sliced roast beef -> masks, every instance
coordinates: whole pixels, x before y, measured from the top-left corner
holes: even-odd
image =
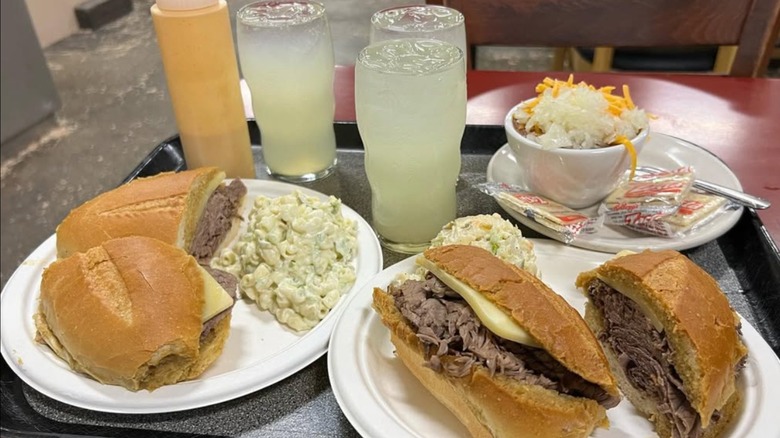
[[[240,179],[234,179],[228,185],[222,184],[214,191],[208,200],[197,226],[189,251],[200,263],[207,262],[212,258],[233,224],[233,219],[238,216],[241,199],[246,195],[247,189]]]
[[[395,305],[417,332],[417,336],[425,348],[426,365],[436,371],[455,377],[463,377],[469,374],[474,366],[484,366],[493,374],[499,374],[566,394],[591,398],[608,408],[615,406],[620,399],[611,396],[600,387],[581,378],[564,367],[544,350],[532,348],[497,337],[483,326],[467,303],[455,292],[430,273],[424,281],[409,280],[397,286],[391,286],[388,291],[394,298]]]
[[[228,272],[212,268],[206,265],[201,265],[222,287],[233,299],[235,303],[238,279]],[[200,337],[200,341],[203,342],[214,328],[216,324],[233,311],[231,306],[204,322]]]
[[[701,420],[684,393],[681,379],[670,362],[672,352],[665,333],[657,331],[649,319],[641,312],[633,301],[596,278],[588,286],[588,294],[593,305],[602,312],[604,323],[603,332],[597,334],[600,340],[611,348],[617,357],[629,381],[640,391],[657,402],[659,412],[668,417],[674,426],[673,437],[699,437],[703,432]],[[716,411],[711,420],[715,421],[721,416]]]

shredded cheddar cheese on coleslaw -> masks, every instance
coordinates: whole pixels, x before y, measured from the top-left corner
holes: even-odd
[[[547,77],[535,87],[538,96],[521,106],[513,116],[514,123],[519,132],[546,149],[563,148],[589,149],[629,143],[639,132],[648,128],[648,115],[634,103],[627,85],[621,86],[622,96],[613,94],[617,87],[609,86],[597,88],[584,82],[574,83],[573,74],[565,82]],[[625,141],[617,141],[622,136]]]
[[[624,136],[621,135],[617,137],[615,141],[620,144],[623,144],[627,151],[630,157],[630,174],[629,179],[633,180],[635,173],[637,165],[637,153],[635,148],[632,142]]]

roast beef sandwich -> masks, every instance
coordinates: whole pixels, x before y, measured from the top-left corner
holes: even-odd
[[[153,238],[134,236],[109,240],[88,250],[54,262],[44,270],[38,311],[34,316],[38,341],[46,344],[74,370],[87,375],[102,383],[122,386],[130,390],[153,389],[199,376],[220,354],[229,333],[231,314],[237,283],[233,276],[219,272],[214,278],[190,255],[178,248]]]
[[[741,339],[739,318],[712,277],[685,256],[675,251],[646,251],[612,259],[594,270],[579,274],[576,283],[589,296],[585,318],[602,344],[623,393],[650,420],[661,437],[713,437],[718,435],[736,414],[740,397],[735,380],[746,359],[747,351]]]
[[[387,291],[374,289],[373,306],[388,329],[398,357],[419,381],[428,390],[458,418],[474,437],[582,437],[590,435],[596,427],[607,427],[606,409],[619,403],[619,392],[602,350],[580,315],[563,299],[533,275],[492,255],[489,251],[473,246],[450,245],[427,249],[416,261],[430,271],[424,280],[408,280],[390,285]]]
[[[71,211],[57,228],[57,251],[60,258],[85,251],[109,239],[137,235],[156,238],[184,249],[203,263],[208,261],[236,227],[241,203],[247,191],[243,183],[237,179],[228,184],[223,183],[226,174],[214,166],[174,173],[169,172],[150,177],[137,179],[98,196]]]

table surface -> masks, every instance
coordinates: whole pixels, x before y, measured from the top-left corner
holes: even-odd
[[[775,243],[780,242],[780,79],[744,78],[702,75],[654,74],[577,73],[574,79],[598,86],[627,84],[636,103],[657,117],[651,124],[651,130],[685,139],[710,151],[726,163],[738,177],[745,191],[769,200],[774,206],[758,214]],[[507,72],[474,70],[468,72],[468,102],[467,123],[478,125],[503,125],[505,115],[515,104],[534,95],[534,86],[547,76],[560,79],[567,79],[569,72]],[[336,121],[355,121],[354,94],[354,67],[341,66],[336,68]]]

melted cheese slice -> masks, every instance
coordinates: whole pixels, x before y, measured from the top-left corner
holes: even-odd
[[[204,268],[200,267],[199,268],[204,281],[204,304],[202,314],[202,322],[207,321],[219,313],[229,308],[233,303],[233,299],[219,284]]]
[[[477,291],[452,275],[445,272],[423,256],[419,256],[416,260],[418,264],[429,270],[457,293],[464,298],[484,326],[499,337],[533,347],[542,347],[539,343],[511,317]]]

